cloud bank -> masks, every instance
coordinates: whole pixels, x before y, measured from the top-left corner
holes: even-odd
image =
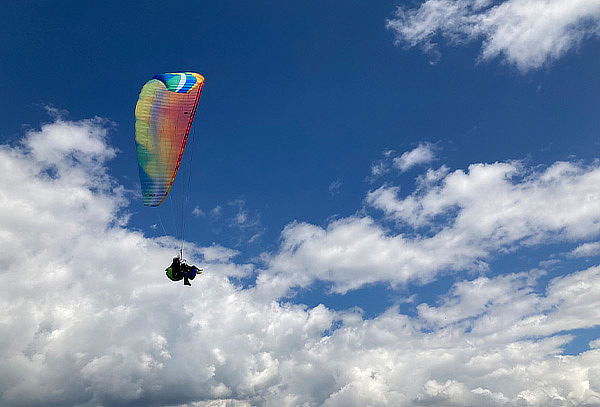
[[[597,37],[600,32],[600,0],[593,0],[425,0],[418,8],[399,7],[396,12],[396,17],[387,22],[387,26],[395,32],[397,44],[412,47],[417,46],[437,57],[436,41],[443,38],[455,46],[478,40],[482,40],[481,60],[488,60],[498,57],[515,66],[523,72],[541,67],[550,62],[559,58],[577,46],[586,38]]]
[[[539,172],[524,168],[517,162],[471,165],[467,172],[459,170],[449,173],[446,167],[429,171],[418,179],[417,191],[403,198],[399,197],[400,187],[385,185],[370,192],[366,198],[367,205],[379,210],[410,233],[401,233],[385,227],[372,216],[356,215],[336,220],[325,227],[299,222],[288,225],[282,233],[282,242],[279,252],[264,256],[269,267],[259,276],[258,285],[267,293],[283,295],[290,286],[307,287],[316,279],[331,282],[333,291],[341,293],[369,284],[384,281],[394,286],[412,281],[429,282],[442,271],[487,270],[486,261],[497,254],[542,244],[589,239],[600,234],[600,168],[597,164],[587,167],[574,163],[558,162]]]
[[[591,266],[551,280],[540,289],[537,285],[544,271],[532,270],[458,281],[436,304],[418,304],[416,316],[407,316],[397,306],[367,321],[358,310],[334,311],[321,305],[312,308],[287,302],[260,290],[269,278],[288,282],[277,286],[284,292],[295,284],[309,284],[295,274],[301,263],[312,280],[330,266],[338,291],[355,287],[338,270],[353,272],[354,259],[368,265],[378,279],[390,282],[435,275],[440,266],[430,264],[436,259],[424,251],[430,238],[445,243],[447,252],[461,247],[469,264],[500,249],[522,244],[543,244],[532,237],[537,232],[552,240],[577,241],[597,234],[596,203],[598,167],[559,162],[538,173],[512,163],[483,164],[421,180],[419,190],[403,198],[389,185],[371,192],[365,201],[396,222],[429,229],[428,234],[400,235],[384,229],[377,218],[357,215],[331,223],[325,228],[298,222],[285,228],[279,252],[264,255],[267,267],[258,272],[257,265],[236,263],[237,251],[217,245],[193,248],[194,260],[207,265],[207,272],[188,290],[166,281],[161,271],[177,246],[172,237],[150,238],[127,228],[126,197],[122,188],[107,175],[107,163],[116,153],[107,142],[109,124],[101,119],[69,121],[59,119],[27,134],[19,145],[0,147],[0,312],[0,405],[5,406],[170,406],[209,407],[286,406],[474,406],[588,406],[600,404],[600,340],[592,341],[589,350],[574,356],[562,355],[562,347],[573,338],[567,331],[600,325],[600,267]],[[542,200],[554,192],[568,192],[574,199],[559,199],[551,204],[568,213],[552,220],[544,215]],[[247,275],[257,271],[259,282],[255,288],[238,287],[227,277]],[[436,230],[433,219],[454,206],[441,230]],[[484,210],[490,204],[481,226],[466,220]],[[495,212],[509,203],[515,206],[515,216]],[[496,192],[507,196],[500,203],[485,197]],[[522,224],[523,216],[538,212],[534,222]],[[473,237],[487,241],[482,250],[471,241]],[[451,267],[458,267],[459,259],[444,255]],[[420,249],[427,256],[421,261],[414,253]],[[588,213],[581,203],[587,201],[592,209]]]

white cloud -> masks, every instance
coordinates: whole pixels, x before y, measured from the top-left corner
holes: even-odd
[[[231,283],[227,277],[250,272],[254,265],[231,262],[239,252],[217,245],[202,248],[189,245],[193,261],[209,267],[189,288],[168,282],[162,272],[179,246],[173,237],[150,238],[125,228],[123,189],[106,175],[105,161],[114,154],[106,142],[106,128],[102,121],[58,121],[28,134],[21,147],[0,146],[0,304],[0,405],[5,406],[183,406],[192,407],[341,406],[504,406],[579,406],[600,404],[600,351],[596,340],[589,351],[573,356],[560,356],[561,347],[572,338],[563,331],[600,325],[600,267],[596,266],[553,279],[543,291],[536,291],[539,271],[457,282],[437,306],[421,304],[416,317],[410,317],[393,308],[369,321],[354,311],[334,312],[321,305],[313,308],[277,302]],[[305,243],[325,233],[340,245],[314,249],[316,258],[326,253],[337,267],[337,250],[372,267],[362,273],[379,273],[375,262],[379,254],[392,260],[397,253],[386,252],[386,240],[415,245],[409,237],[391,236],[371,219],[354,217],[332,223],[328,230],[301,223],[290,225],[284,233],[282,250],[307,253]],[[579,182],[596,170],[577,167],[571,171],[546,171],[531,182]],[[353,251],[367,247],[362,261]],[[64,132],[74,141],[66,143],[59,133]]]
[[[237,199],[227,203],[236,211],[231,218],[229,225],[235,227],[243,229],[248,228],[255,227],[259,225],[258,217],[250,214],[246,206],[246,202],[241,199]]]
[[[420,190],[427,188],[433,185],[438,182],[442,179],[446,177],[450,170],[447,166],[443,165],[439,168],[434,170],[434,169],[429,168],[424,175],[419,175],[417,178],[417,188]]]
[[[371,169],[371,176],[374,177],[378,177],[385,174],[385,173],[389,172],[389,167],[385,164],[388,164],[383,160],[379,160],[372,164]]]
[[[600,323],[600,312],[586,307],[588,318],[571,318],[578,313],[575,308],[589,301],[597,305],[600,282],[600,268],[596,267],[552,281],[543,296],[533,290],[536,274],[523,273],[490,279],[484,278],[459,283],[453,288],[451,297],[439,307],[420,307],[420,319],[412,320],[390,311],[372,321],[359,323],[361,328],[346,326],[332,335],[329,344],[337,356],[368,353],[370,358],[356,358],[345,378],[349,382],[331,398],[337,402],[325,405],[364,405],[366,400],[377,400],[371,405],[494,406],[529,405],[539,407],[555,404],[559,406],[594,405],[600,401],[599,381],[585,382],[597,374],[594,369],[600,357],[597,350],[587,352],[577,357],[559,356],[561,346],[570,340],[569,336],[544,337],[573,327],[596,326]],[[419,333],[418,323],[436,323],[428,334]],[[380,360],[378,367],[372,364],[372,360]],[[389,346],[395,340],[398,346]],[[585,280],[588,286],[580,285]]]
[[[228,262],[234,257],[239,256],[239,251],[231,249],[215,244],[208,247],[199,248],[198,250],[202,255],[204,260],[211,262],[215,261],[222,262]]]
[[[467,234],[476,239],[491,238],[499,242],[509,243],[522,239],[540,240],[550,233],[558,233],[572,239],[579,239],[598,234],[600,230],[598,206],[600,202],[600,194],[595,186],[600,179],[600,167],[595,166],[587,168],[565,162],[557,162],[542,172],[528,172],[516,162],[470,165],[467,173],[458,170],[440,179],[437,184],[431,184],[403,199],[398,199],[396,187],[382,187],[370,193],[367,198],[368,203],[398,220],[414,227],[431,226],[438,217],[447,215],[453,210],[459,210],[457,216],[453,216],[453,233]]]
[[[339,194],[340,191],[342,186],[342,181],[339,179],[337,179],[331,183],[330,184],[328,188],[331,195],[335,195]]]
[[[229,237],[235,240],[234,246],[239,246],[246,243],[255,244],[259,242],[265,230],[261,224],[259,211],[248,209],[245,199],[234,199],[227,202],[225,206],[218,205],[206,213],[202,211],[200,216],[208,215],[208,219],[213,225],[213,232],[219,234],[228,229]],[[195,214],[200,213],[194,209]]]
[[[220,216],[222,212],[222,208],[220,205],[216,205],[210,212],[211,216],[215,218],[221,217]]]
[[[239,244],[243,241],[250,243],[257,243],[264,232],[264,229],[261,225],[259,214],[255,211],[251,211],[248,209],[245,201],[241,199],[238,199],[228,202],[228,205],[235,211],[230,217],[228,221],[228,226],[231,228],[237,229]]]
[[[430,0],[426,0],[417,8],[398,7],[396,14],[396,18],[388,21],[387,26],[395,31],[397,43],[409,46],[421,46],[426,51],[436,53],[436,41],[438,37],[444,38],[457,45],[480,39],[483,41],[481,56],[483,60],[499,57],[523,71],[538,68],[553,60],[558,59],[585,39],[600,34],[600,0]]]
[[[569,256],[574,257],[590,257],[600,255],[600,242],[587,242],[589,243],[584,243],[578,246],[569,253]]]
[[[393,163],[394,167],[398,169],[402,172],[404,172],[415,166],[429,163],[435,159],[432,145],[428,143],[420,143],[416,148],[410,151],[404,153],[399,157],[393,158]]]
[[[405,152],[398,156],[396,155],[396,151],[388,149],[383,151],[382,156],[384,157],[371,164],[371,173],[367,180],[371,182],[375,181],[380,177],[390,173],[394,168],[402,172],[404,172],[416,166],[429,163],[435,160],[434,145],[427,142],[421,142],[417,147],[412,150]]]
[[[192,214],[195,216],[200,217],[204,217],[206,214],[200,207],[196,206],[192,211]]]
[[[383,186],[369,193],[366,200],[368,204],[382,211],[413,234],[397,233],[384,227],[371,216],[358,215],[336,220],[324,227],[299,222],[288,225],[282,233],[282,243],[278,252],[263,257],[268,266],[258,278],[259,288],[266,293],[282,296],[290,287],[310,285],[315,279],[333,282],[333,291],[341,293],[370,283],[386,281],[394,285],[414,281],[429,281],[442,271],[485,270],[487,265],[483,262],[492,256],[517,249],[522,246],[588,239],[600,233],[600,193],[597,187],[600,183],[600,166],[583,167],[573,163],[557,162],[539,173],[525,169],[518,163],[472,164],[467,172],[457,170],[451,173],[444,167],[417,179],[418,187],[414,193],[404,198],[398,198],[399,187]]]

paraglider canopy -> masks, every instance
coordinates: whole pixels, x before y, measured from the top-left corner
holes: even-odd
[[[177,72],[156,75],[144,85],[140,93],[135,112],[136,120],[136,150],[144,205],[151,206],[157,206],[161,204],[168,194],[175,179],[182,157],[204,82],[204,76],[191,72]]]

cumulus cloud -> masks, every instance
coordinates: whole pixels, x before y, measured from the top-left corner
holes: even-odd
[[[457,170],[403,199],[398,198],[398,188],[385,186],[369,193],[367,202],[390,216],[413,227],[431,226],[452,210],[458,210],[458,215],[452,218],[454,232],[467,233],[477,239],[489,236],[496,240],[510,242],[528,238],[535,241],[548,237],[548,233],[559,233],[574,239],[597,235],[600,231],[598,204],[600,200],[600,194],[595,186],[600,179],[600,170],[599,166],[583,167],[567,162],[557,162],[541,172],[529,172],[516,162],[470,165],[468,171]]]
[[[600,347],[595,340],[587,351],[575,356],[561,356],[561,348],[573,338],[566,330],[600,325],[600,268],[596,266],[555,278],[538,292],[540,272],[534,271],[460,281],[436,304],[420,304],[412,318],[395,307],[368,321],[357,310],[333,311],[321,305],[313,307],[276,301],[232,283],[227,277],[250,273],[255,265],[234,263],[239,252],[216,244],[206,247],[189,246],[192,260],[206,264],[206,272],[189,288],[167,282],[161,272],[178,246],[171,237],[151,238],[127,228],[126,201],[122,188],[106,174],[107,161],[116,154],[107,141],[107,122],[96,120],[56,121],[28,133],[19,146],[0,145],[0,252],[0,405],[5,406],[181,406],[191,407],[306,406],[473,406],[579,406],[600,404]],[[322,232],[306,224],[291,224],[285,232],[281,250],[302,250],[303,243]],[[569,175],[573,184],[596,170],[575,166],[566,173],[559,171],[532,178],[552,183]],[[330,227],[336,234],[340,226],[375,228],[375,220],[353,217]],[[338,249],[353,257],[352,244],[326,249],[333,261]],[[358,242],[357,249],[379,239],[396,238],[383,233]],[[341,233],[335,241],[355,239],[357,235]],[[369,246],[385,255],[386,246]]]
[[[282,243],[278,252],[263,256],[268,268],[259,276],[259,284],[267,292],[281,295],[292,286],[307,287],[316,279],[332,282],[332,291],[341,293],[375,282],[386,281],[394,285],[415,281],[428,282],[442,271],[483,270],[487,268],[486,260],[495,255],[534,245],[587,239],[600,234],[600,193],[597,187],[600,183],[600,167],[596,164],[588,167],[566,162],[557,162],[542,171],[528,170],[516,162],[473,164],[467,170],[450,171],[445,166],[417,178],[416,191],[403,198],[399,197],[399,186],[385,185],[369,193],[365,199],[368,205],[379,210],[396,222],[403,233],[385,227],[373,217],[361,214],[335,220],[325,227],[299,222],[288,225],[282,233]]]
[[[419,46],[437,58],[436,42],[440,37],[455,45],[459,45],[477,40],[482,40],[481,59],[486,60],[499,57],[523,71],[539,68],[549,62],[557,59],[589,37],[597,37],[600,32],[600,0],[595,0],[437,0],[425,0],[418,8],[399,7],[396,12],[396,17],[387,22],[387,26],[396,33],[396,43],[410,47]]]

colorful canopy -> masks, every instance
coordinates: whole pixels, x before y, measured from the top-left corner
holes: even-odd
[[[137,156],[144,205],[151,206],[158,206],[164,201],[174,181],[182,156],[204,82],[204,77],[196,73],[188,72],[158,74],[145,84],[140,93],[135,112],[136,118],[136,134]]]

